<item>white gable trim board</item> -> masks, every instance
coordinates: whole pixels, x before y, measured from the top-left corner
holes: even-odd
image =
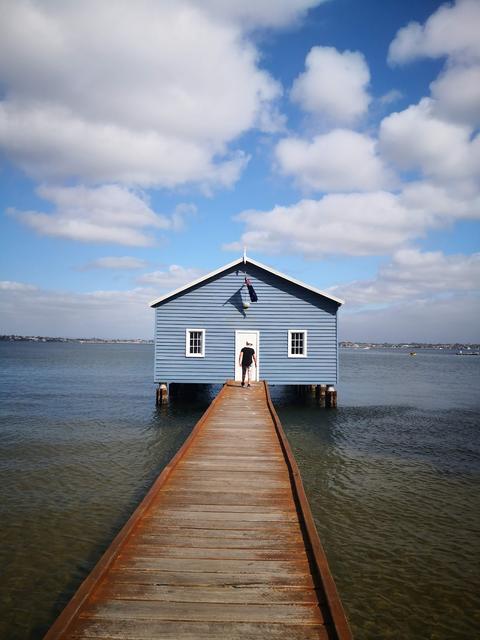
[[[322,296],[335,302],[340,305],[345,304],[343,300],[300,281],[252,259],[243,257],[230,263],[195,280],[184,286],[153,300],[150,304],[151,308],[201,283],[222,273],[235,266],[246,265],[251,264],[287,281]]]

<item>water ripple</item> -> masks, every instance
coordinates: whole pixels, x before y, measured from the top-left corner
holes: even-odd
[[[273,396],[300,467],[317,526],[357,640],[469,640],[478,636],[479,622],[480,457],[479,416],[480,359],[421,353],[414,359],[399,353],[368,352],[342,354],[343,381],[337,411],[320,410],[310,398],[296,396],[292,389],[273,388]],[[210,401],[214,387],[196,396],[177,396],[170,405],[155,411],[151,383],[152,347],[125,345],[0,345],[3,370],[0,379],[0,637],[13,640],[40,639],[182,442]]]

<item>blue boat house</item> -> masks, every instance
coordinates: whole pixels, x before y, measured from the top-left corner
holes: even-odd
[[[257,356],[257,368],[252,371],[255,380],[265,379],[269,384],[335,386],[338,380],[338,309],[343,304],[342,300],[279,272],[244,255],[240,258],[180,288],[154,300],[149,305],[155,309],[155,354],[154,381],[164,390],[172,383],[218,384],[230,379],[241,380],[241,368],[238,364],[239,352],[248,342],[252,344]],[[253,302],[247,285],[251,285],[258,299]]]

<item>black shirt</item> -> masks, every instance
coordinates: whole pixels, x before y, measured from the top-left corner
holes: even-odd
[[[241,353],[243,353],[242,360],[242,366],[244,367],[248,367],[252,364],[253,358],[253,356],[255,352],[253,348],[247,347],[245,347],[241,349]]]

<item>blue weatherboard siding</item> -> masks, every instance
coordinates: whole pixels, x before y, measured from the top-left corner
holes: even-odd
[[[242,267],[235,266],[159,304],[155,309],[155,382],[176,382],[221,383],[234,377],[235,353],[235,330],[259,330],[260,378],[274,384],[333,384],[337,382],[338,359],[337,348],[337,303],[248,263],[245,268],[260,299],[244,312],[242,308],[242,299],[249,299],[244,284],[245,273]],[[185,334],[187,329],[205,329],[205,358],[191,358],[185,356]],[[288,333],[289,329],[308,331],[308,356],[304,358],[288,358]]]

